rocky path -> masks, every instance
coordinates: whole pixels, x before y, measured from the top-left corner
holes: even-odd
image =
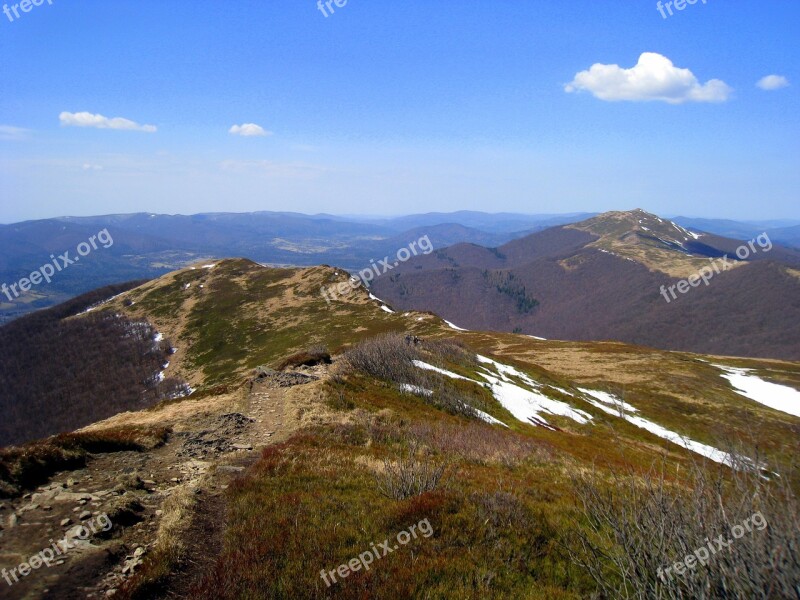
[[[208,544],[224,530],[224,489],[258,458],[261,448],[286,439],[302,425],[299,403],[310,402],[303,390],[316,387],[310,384],[327,375],[326,369],[296,373],[270,373],[247,383],[229,399],[201,404],[191,411],[173,409],[169,415],[131,413],[124,418],[130,421],[147,418],[163,424],[168,421],[175,431],[164,446],[148,452],[121,452],[94,456],[85,469],[59,474],[48,484],[19,499],[0,500],[0,569],[6,568],[12,585],[0,574],[0,599],[77,598],[109,598],[134,573],[154,546],[164,519],[165,501],[174,496],[193,494],[200,497],[187,535],[199,538],[202,554],[188,558],[193,567],[170,584],[171,597],[181,597],[208,558]],[[72,547],[23,577],[18,565],[36,561],[31,558],[64,538]],[[80,539],[82,525],[90,534],[87,540]],[[110,531],[103,531],[106,521],[102,516],[109,515]],[[16,578],[9,571],[16,568]]]

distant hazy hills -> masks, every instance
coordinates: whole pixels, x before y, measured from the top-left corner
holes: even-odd
[[[98,287],[134,279],[154,277],[202,259],[216,257],[244,257],[258,262],[276,265],[309,266],[326,263],[354,271],[369,267],[370,260],[378,261],[426,235],[435,249],[467,244],[495,248],[548,228],[586,220],[595,215],[583,213],[558,215],[489,214],[470,210],[452,213],[434,213],[387,218],[349,217],[278,212],[200,214],[192,216],[139,214],[55,218],[0,226],[0,283],[13,284],[51,260],[50,255],[60,255],[67,251],[74,255],[77,245],[106,228],[115,242],[110,248],[99,248],[58,274],[51,283],[37,285],[28,293],[12,302],[0,294],[0,323],[35,309],[49,306]],[[684,226],[739,239],[750,238],[767,229],[776,242],[800,246],[797,222],[779,222],[754,224],[729,221],[678,219]],[[517,252],[521,260],[541,242],[526,241],[503,249],[506,254]],[[491,263],[492,268],[503,268],[501,264]]]
[[[800,248],[800,220],[789,220],[769,221],[753,223],[725,220],[678,217],[671,220],[680,225],[694,230],[703,231],[738,240],[745,239],[750,239],[765,231],[771,239],[779,244],[796,248]]]
[[[715,354],[800,359],[800,252],[775,245],[768,251],[757,244],[745,261],[736,260],[734,252],[743,242],[713,235],[690,232],[672,222],[641,211],[607,213],[579,223],[549,229],[510,242],[493,250],[463,243],[425,256],[416,257],[373,283],[373,293],[400,309],[430,310],[466,329],[513,331],[549,338],[568,340],[617,340],[654,347]],[[720,271],[709,278],[709,285],[683,286],[689,290],[667,301],[661,291],[715,263]],[[728,268],[723,270],[721,256],[728,254]]]
[[[441,248],[463,242],[493,247],[552,225],[572,222],[577,216],[493,214],[470,212],[405,216],[396,218],[362,219],[292,213],[259,212],[246,214],[221,213],[186,216],[137,214],[55,218],[0,226],[0,283],[13,284],[51,260],[50,255],[59,255],[69,250],[74,257],[77,245],[106,228],[114,242],[113,246],[96,250],[56,276],[50,284],[35,286],[31,292],[13,302],[0,295],[0,323],[35,309],[46,307],[97,287],[128,280],[156,276],[207,257],[245,257],[258,262],[284,265],[307,266],[327,263],[354,270],[368,266],[371,259],[378,260],[426,235],[434,247]]]

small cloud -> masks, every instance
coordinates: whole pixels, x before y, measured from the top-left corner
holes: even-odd
[[[84,171],[98,171],[103,170],[103,166],[93,164],[85,163],[82,167]]]
[[[156,132],[157,128],[153,125],[141,125],[131,120],[119,117],[113,118],[108,118],[102,115],[85,112],[73,113],[67,112],[63,112],[59,115],[59,119],[62,126],[91,127],[101,129],[127,130],[148,132],[149,133]]]
[[[767,91],[772,91],[788,87],[790,84],[787,78],[783,76],[773,74],[766,76],[759,80],[756,84],[760,89]]]
[[[0,141],[21,141],[27,139],[29,130],[22,128],[4,125],[0,125]]]
[[[261,126],[253,123],[247,123],[240,125],[233,125],[229,130],[229,134],[238,135],[246,137],[264,137],[272,135],[272,132],[264,130]]]
[[[657,53],[646,52],[641,55],[637,64],[633,68],[625,69],[615,64],[609,65],[597,63],[589,69],[577,73],[573,81],[565,86],[565,91],[569,93],[584,91],[590,91],[596,98],[606,101],[660,101],[672,104],[681,104],[687,102],[725,102],[734,90],[721,80],[713,79],[702,85],[689,69],[678,68],[666,57]]]

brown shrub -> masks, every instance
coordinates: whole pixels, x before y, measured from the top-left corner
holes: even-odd
[[[346,352],[343,359],[349,369],[364,375],[391,382],[413,384],[416,380],[418,370],[411,361],[422,358],[419,351],[400,334],[385,334],[365,340]]]
[[[384,471],[375,476],[378,491],[387,498],[401,500],[436,490],[445,475],[448,466],[447,462],[429,455],[422,449],[417,441],[412,440],[406,452],[402,452],[395,461],[387,458],[384,462]]]

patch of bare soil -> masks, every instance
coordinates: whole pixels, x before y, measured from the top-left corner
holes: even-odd
[[[255,378],[233,393],[197,401],[190,398],[155,410],[121,414],[89,428],[96,429],[123,424],[158,424],[172,426],[173,432],[164,446],[148,452],[122,452],[92,456],[85,469],[59,474],[46,485],[21,498],[0,501],[0,569],[7,569],[12,586],[0,576],[0,598],[17,599],[50,598],[100,598],[112,596],[136,572],[173,524],[163,522],[181,518],[182,544],[187,550],[186,557],[167,583],[163,597],[185,597],[192,583],[204,570],[220,545],[225,528],[224,489],[256,461],[263,447],[287,439],[299,426],[326,419],[326,410],[316,401],[328,369],[327,365]],[[44,565],[23,577],[18,566],[66,536],[74,546],[56,558],[49,567]],[[190,495],[195,500],[186,514],[165,512],[165,502]],[[74,537],[79,525],[94,523],[98,531],[84,541]],[[112,525],[107,533],[96,524],[107,514]]]

